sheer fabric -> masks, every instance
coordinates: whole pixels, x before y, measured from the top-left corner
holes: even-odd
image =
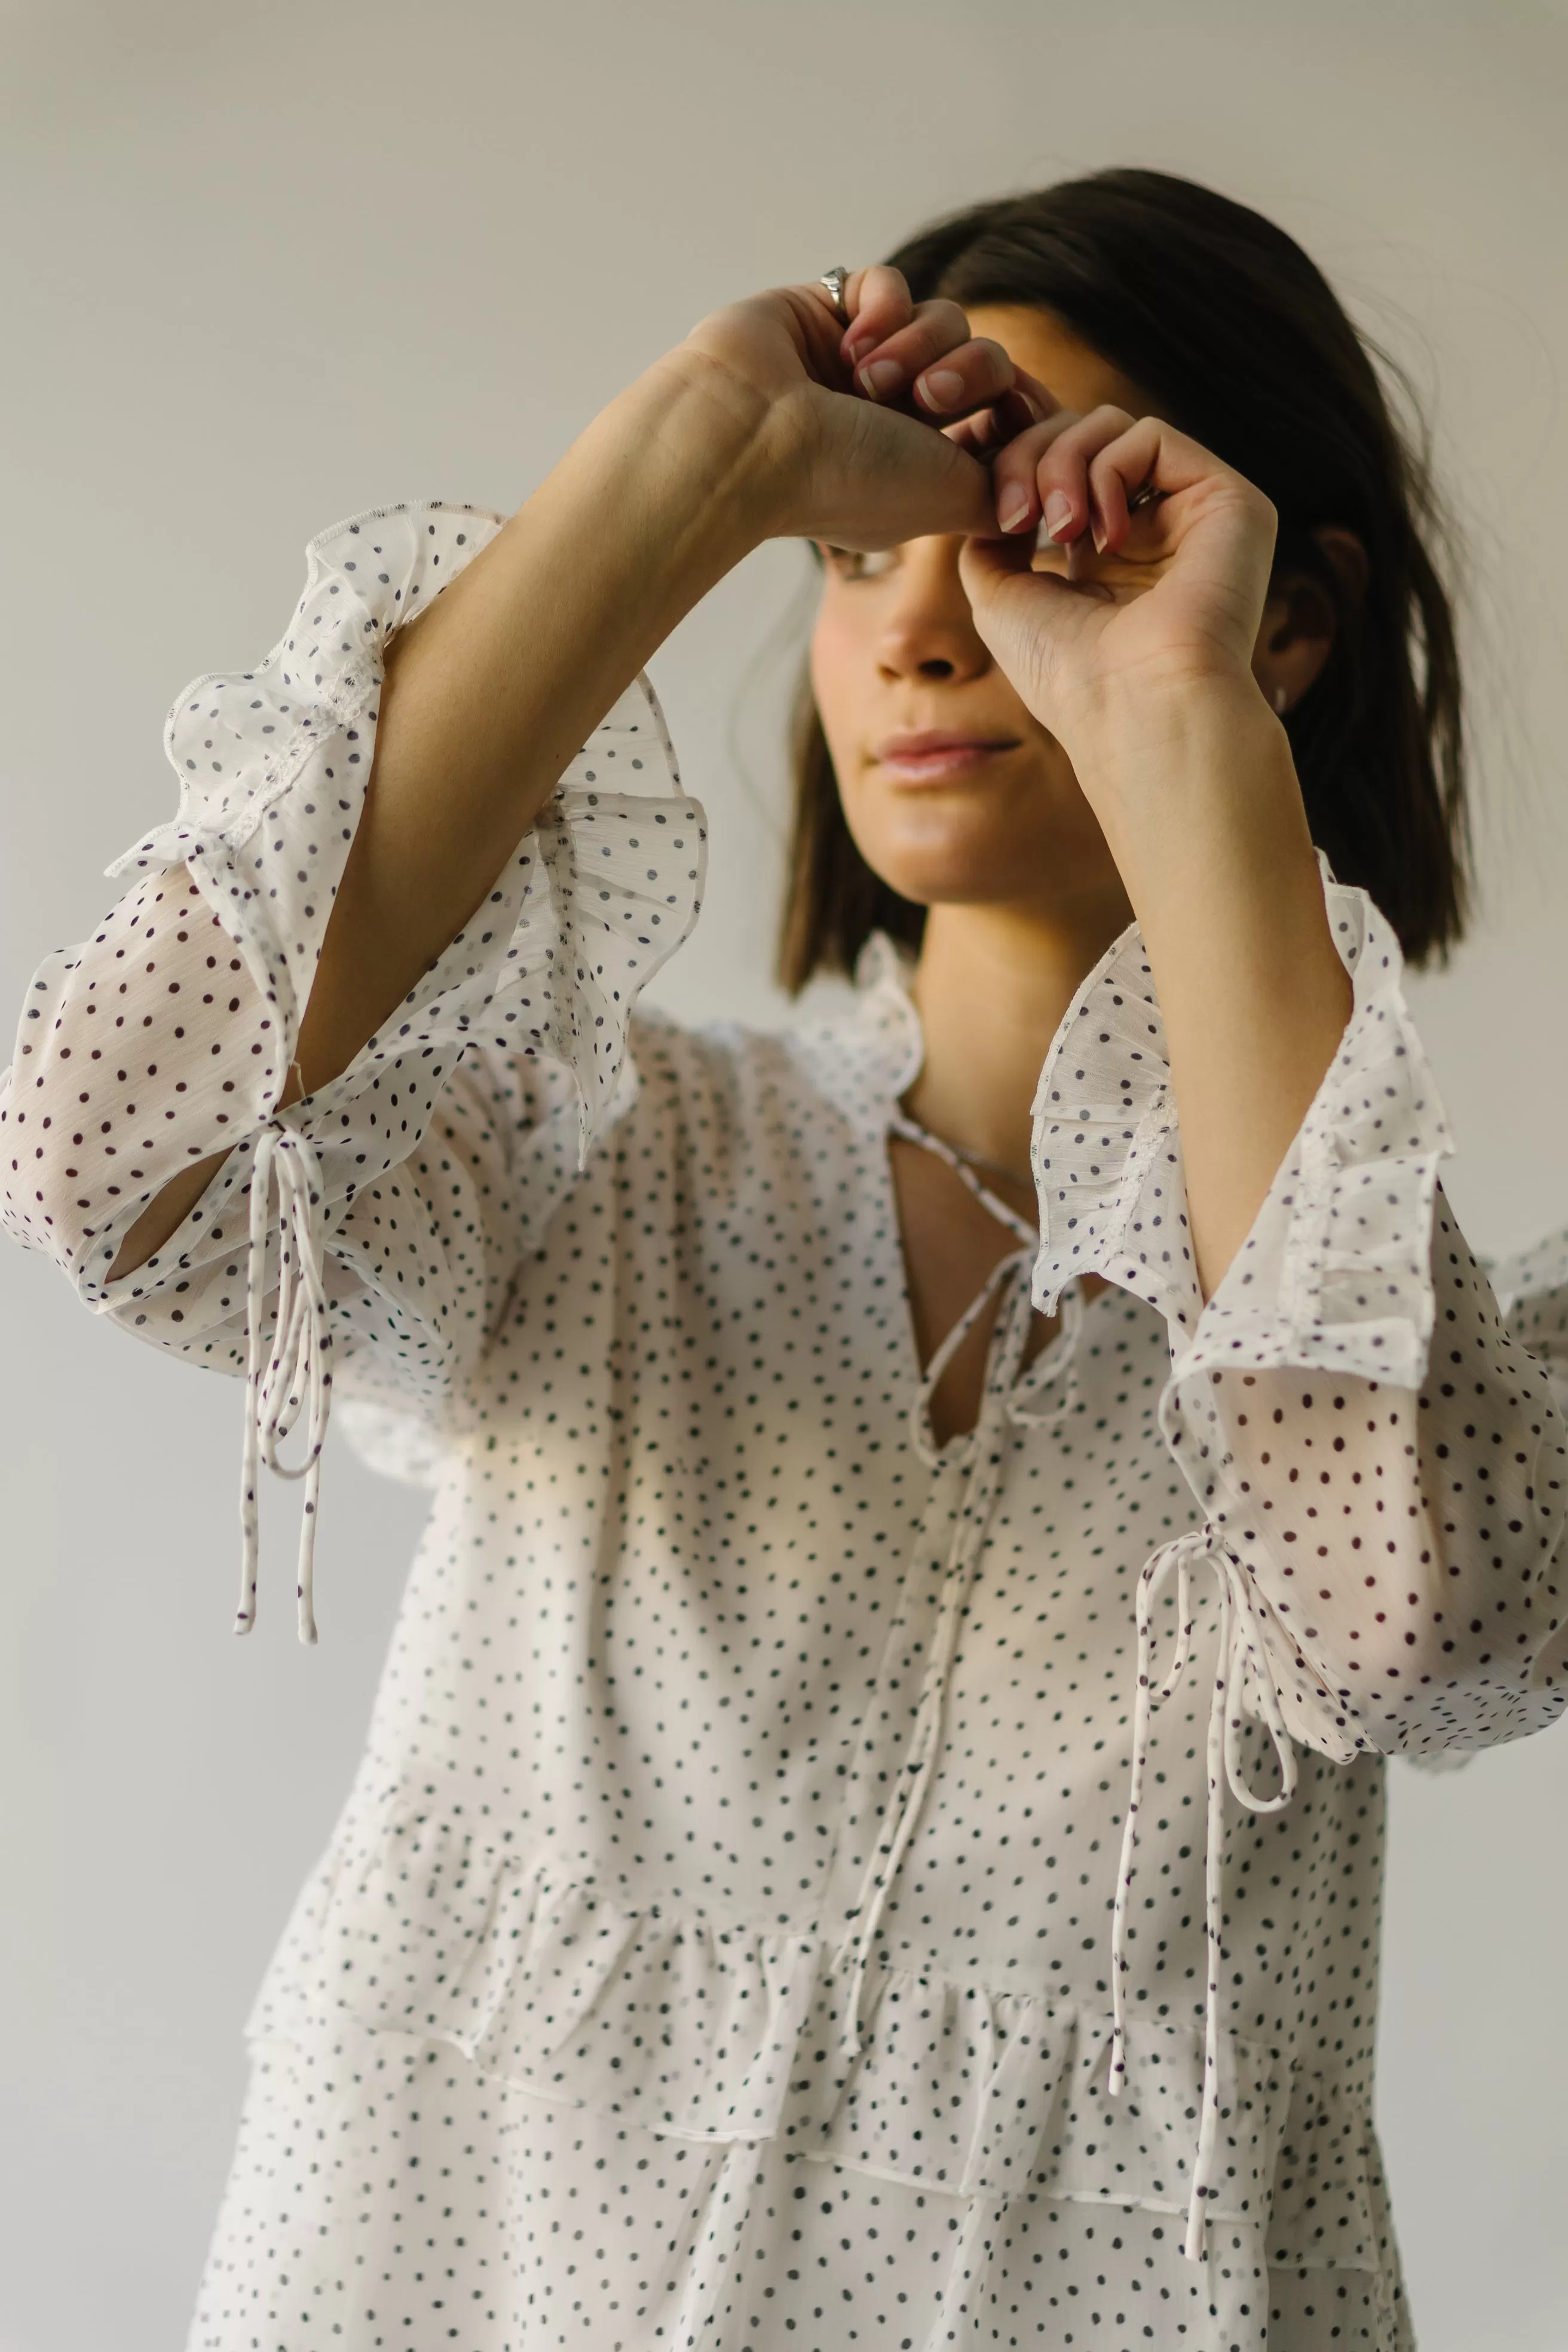
[[[1559,1240],[1486,1279],[1437,1181],[1449,1131],[1400,989],[1397,946],[1364,894],[1323,882],[1356,1003],[1342,1048],[1238,1258],[1206,1304],[1195,1286],[1159,1007],[1134,928],[1089,976],[1042,1071],[1034,1136],[1042,1224],[995,1269],[998,1308],[976,1428],[939,1446],[910,1324],[887,1152],[922,1045],[899,955],[874,941],[845,1013],[779,1037],[636,1013],[637,993],[697,917],[705,834],[644,680],[605,719],[476,918],[337,1081],[277,1109],[374,751],[381,646],[500,526],[468,509],[407,508],[360,518],[317,541],[291,628],[255,673],[196,682],[170,719],[181,810],[110,868],[127,887],[92,939],[47,958],[29,992],[0,1107],[5,1221],[112,1322],[247,1383],[240,1624],[252,1618],[258,1471],[306,1415],[300,1630],[308,1633],[321,1446],[331,1405],[372,1461],[434,1489],[363,1764],[331,1846],[302,1894],[250,2019],[256,2066],[192,2344],[722,2345],[1178,2344],[1255,2351],[1410,2343],[1371,2110],[1384,1755],[1459,1753],[1548,1725],[1562,1712],[1563,1437],[1550,1374],[1567,1356],[1568,1256]],[[179,1167],[229,1145],[222,1170],[154,1259],[110,1281],[123,1234]],[[1029,1357],[1037,1306],[1060,1328]]]

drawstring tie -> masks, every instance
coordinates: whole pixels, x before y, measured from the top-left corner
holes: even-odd
[[[257,1135],[249,1186],[249,1243],[247,1281],[247,1370],[241,1502],[242,1575],[236,1633],[247,1633],[255,1623],[258,1572],[259,1469],[262,1464],[281,1477],[306,1479],[297,1576],[298,1631],[302,1643],[317,1640],[313,1612],[313,1551],[322,1445],[328,1423],[331,1374],[325,1364],[331,1343],[323,1276],[323,1182],[319,1154],[310,1139],[292,1128],[272,1120]],[[270,1357],[263,1371],[260,1332],[266,1296],[267,1243],[274,1182],[279,1202],[279,1276],[277,1315]],[[308,1398],[308,1454],[299,1465],[289,1468],[278,1459],[278,1444],[289,1433]]]
[[[1251,1578],[1207,1525],[1190,1531],[1156,1549],[1142,1569],[1136,1595],[1137,1670],[1131,1768],[1113,1914],[1111,1962],[1113,2020],[1109,2091],[1117,2095],[1124,2088],[1127,2061],[1124,1982],[1130,1895],[1152,1705],[1172,1696],[1190,1660],[1193,1626],[1190,1579],[1193,1567],[1207,1564],[1215,1575],[1221,1599],[1218,1650],[1207,1737],[1207,1809],[1205,1831],[1205,1913],[1206,1984],[1201,2121],[1183,2253],[1190,2260],[1203,2260],[1206,2200],[1218,2193],[1215,2172],[1220,2110],[1218,2071],[1222,1948],[1222,1880],[1225,1789],[1253,1814],[1277,1813],[1289,1802],[1297,1784],[1297,1759],[1265,1660]],[[1240,1763],[1242,1672],[1248,1655],[1281,1778],[1275,1796],[1260,1798],[1247,1782]],[[1157,1691],[1153,1687],[1152,1610],[1160,1588],[1173,1567],[1177,1576],[1177,1631],[1170,1666]]]
[[[934,1353],[910,1406],[912,1444],[929,1468],[939,1468],[942,1457],[931,1440],[928,1408],[938,1382],[999,1286],[1011,1277],[1015,1286],[1004,1333],[975,1428],[956,1458],[969,1463],[969,1476],[945,1574],[913,1726],[882,1832],[847,1916],[859,1924],[837,1949],[834,1965],[853,1955],[847,2007],[838,2042],[844,2057],[851,2060],[861,2051],[861,2007],[869,1956],[889,1889],[918,1821],[940,1746],[947,1682],[963,1606],[997,1488],[1003,1455],[995,1405],[1005,1400],[1026,1341],[1032,1308],[1026,1275],[1037,1245],[1031,1234],[1028,1249],[1011,1252],[994,1267],[984,1286]]]
[[[889,1129],[942,1158],[994,1217],[1012,1233],[1021,1245],[996,1262],[978,1294],[942,1340],[924,1372],[909,1406],[911,1444],[919,1458],[933,1472],[949,1457],[967,1465],[969,1475],[945,1573],[914,1722],[883,1830],[847,1916],[858,1923],[834,1952],[835,1969],[852,1956],[852,1972],[838,2050],[849,2061],[861,2053],[864,1990],[871,1951],[889,1890],[919,1820],[941,1743],[949,1675],[966,1600],[1001,1481],[1003,1417],[1047,1426],[1071,1408],[1071,1386],[1050,1414],[1036,1412],[1013,1393],[1033,1319],[1029,1276],[1038,1248],[1038,1233],[987,1188],[948,1145],[895,1107],[889,1115]],[[936,1445],[931,1425],[931,1404],[943,1375],[998,1289],[1013,1285],[974,1429],[952,1458]],[[1064,1341],[1053,1369],[1066,1372],[1072,1363],[1082,1318],[1082,1298],[1076,1289],[1064,1297]]]

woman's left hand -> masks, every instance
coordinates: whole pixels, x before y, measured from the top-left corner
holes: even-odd
[[[1278,520],[1272,504],[1251,483],[1163,422],[1106,406],[1081,417],[1058,412],[986,452],[984,417],[947,427],[990,461],[1001,536],[965,540],[959,564],[979,635],[1034,715],[1061,743],[1121,869],[1159,997],[1181,1136],[1190,1244],[1204,1297],[1210,1297],[1244,1243],[1332,1059],[1353,1006],[1352,985],[1329,926],[1324,893],[1289,742],[1251,668],[1268,587]],[[1040,515],[1069,561],[1054,573],[1030,570]],[[1129,514],[1129,500],[1147,485],[1163,494]]]
[[[1106,405],[1081,416],[1061,409],[992,452],[980,446],[987,424],[980,419],[948,427],[951,436],[990,458],[997,514],[1008,535],[965,541],[960,572],[979,635],[1034,715],[1069,751],[1092,758],[1107,730],[1130,726],[1146,741],[1149,718],[1192,704],[1193,695],[1256,710],[1261,699],[1250,666],[1269,581],[1278,518],[1270,501],[1248,481],[1168,424]],[[1065,573],[1031,570],[1041,516],[1049,538],[1067,556]],[[1130,513],[1129,499],[1150,488],[1159,495]]]

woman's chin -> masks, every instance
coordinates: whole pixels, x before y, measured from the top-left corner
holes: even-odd
[[[862,857],[889,887],[915,904],[1030,905],[1047,915],[1118,885],[1113,859],[1084,803],[1042,809],[1039,797],[922,791],[889,798],[866,796],[845,805],[850,829]]]
[[[1000,905],[1049,897],[1042,877],[1038,890],[1030,887],[1035,878],[1015,855],[1010,856],[933,856],[867,858],[881,879],[900,896],[918,905]]]
[[[1070,825],[1045,832],[1013,824],[935,824],[928,819],[918,825],[853,828],[859,853],[879,878],[901,897],[920,906],[963,905],[1026,908],[1046,921],[1081,922],[1085,904],[1120,900],[1124,894],[1113,861],[1100,836],[1080,839]]]
[[[962,777],[910,788],[879,783],[844,794],[845,812],[861,855],[883,880],[901,895],[919,904],[1007,901],[1041,892],[1048,897],[1061,861],[1064,838],[1073,835],[1072,810],[1064,811],[1038,778],[1013,779],[999,791],[995,781]]]

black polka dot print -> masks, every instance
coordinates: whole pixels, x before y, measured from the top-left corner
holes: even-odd
[[[434,1490],[359,1774],[254,2005],[251,2087],[190,2340],[193,2347],[722,2348],[1025,2346],[1291,2352],[1412,2345],[1371,2109],[1386,1754],[1452,1756],[1550,1724],[1563,1709],[1564,1440],[1550,1376],[1568,1360],[1568,1244],[1483,1272],[1459,1235],[1436,1175],[1450,1139],[1378,910],[1323,874],[1356,1004],[1342,1046],[1246,1245],[1211,1300],[1197,1292],[1160,1014],[1136,929],[1114,944],[1061,1025],[1036,1104],[1041,1234],[1006,1257],[977,1425],[937,1444],[906,1291],[887,1145],[922,1045],[900,958],[874,940],[847,1011],[778,1037],[635,1013],[637,993],[697,917],[704,835],[644,680],[612,710],[470,925],[341,1078],[282,1113],[276,1108],[374,749],[381,646],[499,527],[468,509],[405,507],[363,517],[319,540],[290,633],[256,673],[193,686],[170,721],[180,813],[110,868],[128,887],[92,939],[46,959],[29,992],[0,1103],[4,1222],[122,1328],[247,1383],[240,1624],[251,1622],[258,1475],[302,1414],[308,1475],[299,1606],[308,1636],[321,1445],[332,1403],[369,1459]],[[222,1171],[155,1258],[110,1281],[124,1233],[172,1173],[230,1143]],[[1035,1306],[1060,1323],[1031,1357]]]

